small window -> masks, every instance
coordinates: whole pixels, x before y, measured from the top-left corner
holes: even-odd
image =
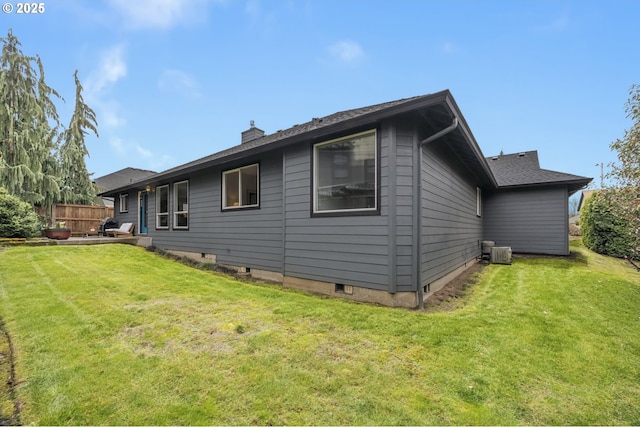
[[[119,199],[119,212],[122,213],[127,213],[128,211],[128,194],[120,194]]]
[[[478,217],[482,217],[482,192],[481,190],[478,186],[476,189],[476,213]]]
[[[233,209],[249,207],[259,207],[259,164],[251,165],[223,172],[222,187],[223,209]]]
[[[169,187],[170,186],[166,185],[156,187],[156,229],[169,229]]]
[[[174,216],[173,229],[188,229],[188,213],[189,209],[188,202],[188,181],[176,182],[173,188]]]
[[[313,149],[313,178],[314,182],[313,207],[314,213],[323,213],[357,211],[377,211],[377,189],[378,185],[377,168],[377,142],[376,131],[373,130],[322,143],[316,144]]]

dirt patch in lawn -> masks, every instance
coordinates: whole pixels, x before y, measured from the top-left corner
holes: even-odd
[[[476,284],[478,280],[479,273],[486,265],[480,261],[468,268],[448,283],[442,288],[429,297],[424,303],[424,309],[427,311],[451,311],[460,308],[464,305],[464,296],[469,288]]]

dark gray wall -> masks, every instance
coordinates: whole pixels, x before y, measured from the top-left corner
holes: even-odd
[[[418,144],[418,133],[412,120],[388,120],[378,126],[380,149],[380,211],[378,215],[312,216],[311,142],[228,166],[223,170],[260,162],[260,209],[221,211],[221,169],[217,168],[199,172],[189,177],[189,230],[155,230],[155,192],[149,195],[149,234],[156,246],[166,249],[216,254],[219,263],[269,270],[300,278],[345,284],[392,292],[416,291],[419,274],[424,285],[446,274],[479,254],[482,235],[482,218],[476,217],[476,184],[466,167],[444,143],[435,142],[425,148],[421,165]],[[137,223],[137,192],[131,199],[133,221]],[[172,182],[168,182],[171,201],[173,196]],[[422,187],[417,189],[420,178]]]
[[[189,180],[189,230],[172,230],[173,219],[170,215],[170,228],[166,230],[155,230],[155,192],[149,198],[149,234],[153,239],[153,244],[164,249],[216,254],[218,263],[282,272],[283,233],[282,235],[282,153],[273,153],[258,159],[249,159],[244,162],[225,167],[224,170],[260,162],[260,208],[221,211],[221,179],[222,169],[212,169],[192,175]],[[171,201],[173,197],[172,181],[169,187]]]
[[[382,131],[381,164],[381,215],[318,217],[311,217],[311,145],[301,145],[287,149],[285,156],[285,250],[284,267],[286,275],[308,279],[368,287],[373,289],[388,290],[389,256],[387,193],[388,175],[387,151],[388,131]]]
[[[496,246],[510,246],[514,252],[562,255],[569,255],[568,236],[568,193],[566,185],[552,188],[533,188],[494,192],[485,196],[484,205],[485,218],[483,234],[483,239],[495,241]]]
[[[128,212],[124,213],[120,213],[120,194],[116,195],[114,199],[114,217],[118,222],[120,226],[122,223],[129,222],[135,224],[135,228],[134,233],[137,234],[139,233],[138,226],[138,191],[131,191],[127,193],[128,195]]]
[[[422,285],[425,285],[447,274],[471,259],[481,254],[482,220],[476,213],[476,185],[473,178],[466,172],[466,168],[446,146],[446,140],[442,139],[423,147],[421,201],[421,265]],[[488,216],[485,211],[484,218]]]
[[[416,173],[419,169],[417,159],[418,155],[416,130],[414,124],[410,121],[399,120],[385,124],[388,128],[388,159],[389,170],[388,174],[389,211],[396,214],[389,216],[389,254],[392,261],[390,268],[390,289],[398,292],[411,291],[416,291],[418,278],[417,270],[418,236],[416,231],[418,226],[418,201]]]

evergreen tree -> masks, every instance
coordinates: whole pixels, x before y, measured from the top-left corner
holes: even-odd
[[[39,57],[26,56],[20,49],[20,43],[10,29],[7,38],[0,38],[3,45],[0,57],[0,186],[5,187],[9,192],[32,204],[37,204],[47,207],[53,204],[59,197],[58,168],[55,153],[58,146],[59,129],[59,118],[52,98],[61,99],[60,95],[46,84],[43,65]],[[34,70],[34,62],[38,68]]]
[[[76,89],[75,108],[68,127],[63,133],[64,141],[60,148],[61,184],[61,191],[60,198],[63,203],[93,204],[96,194],[95,186],[90,179],[90,175],[86,169],[85,156],[90,156],[85,143],[85,136],[91,131],[98,137],[96,116],[94,111],[84,103],[82,95],[83,88],[78,78],[78,70],[74,74]]]

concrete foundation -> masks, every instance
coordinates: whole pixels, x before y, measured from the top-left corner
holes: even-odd
[[[475,258],[473,258],[449,273],[442,277],[432,282],[428,285],[429,290],[424,292],[423,297],[423,301],[427,299],[436,292],[441,289],[451,281],[467,269],[476,264],[479,261]]]
[[[338,286],[334,283],[305,279],[285,275],[283,285],[285,287],[299,289],[331,296],[338,297],[361,302],[371,303],[394,307],[414,308],[418,306],[417,292],[399,292],[394,294],[384,291],[369,289],[361,287],[345,285]]]
[[[284,279],[282,273],[274,272],[266,270],[252,269],[250,271],[251,276],[257,279],[273,282],[283,283]]]
[[[197,262],[215,264],[217,259],[215,254],[201,253],[191,252],[187,251],[168,250],[165,251],[173,255],[182,257],[187,258],[193,260]]]

